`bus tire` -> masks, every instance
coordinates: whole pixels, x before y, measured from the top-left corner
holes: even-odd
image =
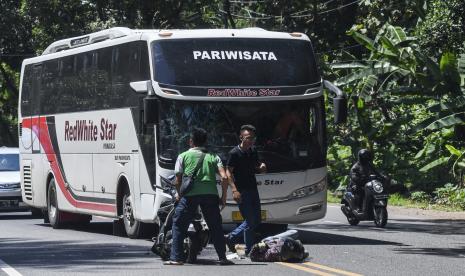
[[[57,194],[55,181],[52,177],[48,186],[47,199],[47,214],[50,225],[55,229],[63,228],[64,224],[62,221],[62,213],[59,209],[58,203],[57,200]]]
[[[132,239],[134,239],[139,238],[140,234],[141,226],[141,222],[136,220],[134,216],[134,204],[131,199],[131,195],[130,191],[128,187],[126,187],[124,191],[121,204],[122,208],[122,214],[123,218],[122,218],[124,225],[125,231],[128,237]]]
[[[44,216],[42,210],[43,209],[33,207],[31,208],[30,209],[31,213],[31,217],[34,218],[43,218]]]

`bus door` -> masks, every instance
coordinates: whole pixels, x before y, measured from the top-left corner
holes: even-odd
[[[32,153],[40,153],[40,97],[40,93],[42,89],[42,64],[36,64],[33,68],[32,88],[32,92],[30,96],[31,101],[31,115],[32,113],[31,130]]]

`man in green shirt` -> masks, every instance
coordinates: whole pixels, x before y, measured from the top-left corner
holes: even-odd
[[[183,251],[183,242],[188,230],[189,225],[194,217],[199,205],[210,232],[212,241],[219,258],[219,265],[229,265],[234,263],[226,259],[225,251],[226,247],[222,226],[222,219],[220,213],[218,192],[216,186],[216,174],[218,173],[221,177],[222,191],[221,204],[224,209],[226,201],[228,180],[220,158],[216,155],[208,152],[204,147],[207,140],[207,133],[204,129],[198,128],[194,128],[191,134],[189,142],[190,146],[189,150],[180,154],[177,159],[175,167],[176,181],[176,187],[179,192],[183,175],[189,175],[194,172],[198,162],[205,154],[202,164],[198,169],[192,189],[180,198],[175,208],[175,213],[173,217],[172,236],[172,242],[170,260],[164,263],[168,265],[182,265],[184,260]]]

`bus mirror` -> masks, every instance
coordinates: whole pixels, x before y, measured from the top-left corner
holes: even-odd
[[[144,124],[156,124],[158,121],[158,99],[153,97],[146,97],[143,99],[144,109]]]
[[[336,95],[333,99],[334,109],[334,120],[335,124],[339,124],[344,123],[346,122],[348,113],[347,110],[347,101],[345,93],[335,85],[330,82],[326,80],[323,81],[325,88],[326,88],[332,93]]]
[[[147,93],[148,91],[148,86],[149,82],[147,81],[138,81],[136,82],[130,82],[130,87],[137,93]]]
[[[347,120],[347,99],[344,97],[336,96],[338,97],[333,98],[334,110],[334,123],[337,124],[341,124],[346,122]]]

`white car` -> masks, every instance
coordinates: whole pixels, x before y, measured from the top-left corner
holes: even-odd
[[[0,210],[7,210],[28,209],[27,205],[22,202],[20,179],[19,154],[19,148],[0,147]]]

